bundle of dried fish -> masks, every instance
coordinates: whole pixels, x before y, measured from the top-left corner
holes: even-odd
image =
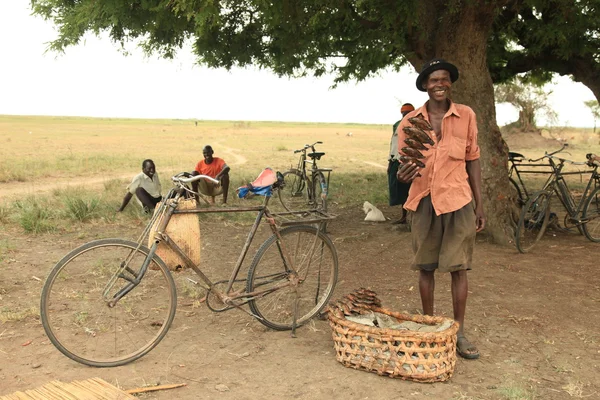
[[[426,157],[420,152],[427,149],[426,144],[433,146],[435,143],[426,131],[431,131],[433,129],[429,122],[424,119],[417,117],[413,117],[408,119],[412,126],[407,126],[402,129],[406,133],[407,137],[404,141],[408,146],[404,147],[400,150],[403,154],[400,158],[400,162],[407,163],[411,162],[422,168],[426,165],[420,160]]]
[[[381,302],[374,291],[364,288],[360,288],[336,301],[331,303],[328,308],[328,312],[334,312],[337,314],[343,314],[344,316],[359,315],[371,312],[371,306],[381,307]]]

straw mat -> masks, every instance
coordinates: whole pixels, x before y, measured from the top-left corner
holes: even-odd
[[[135,399],[137,398],[124,392],[106,382],[98,377],[80,381],[74,381],[70,383],[65,383],[58,381],[52,381],[40,387],[23,392],[19,391],[4,396],[0,396],[0,400],[118,400]]]

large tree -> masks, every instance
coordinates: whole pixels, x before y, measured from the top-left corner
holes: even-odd
[[[292,76],[334,74],[337,82],[351,80],[363,80],[384,68],[398,69],[408,62],[418,71],[423,63],[434,57],[443,57],[459,66],[461,77],[454,87],[454,100],[471,106],[477,114],[482,158],[485,207],[488,218],[488,230],[497,241],[506,242],[510,203],[506,195],[510,193],[506,172],[507,150],[496,123],[492,77],[488,63],[488,51],[491,69],[496,79],[505,79],[524,69],[513,67],[519,57],[529,59],[544,49],[522,54],[511,51],[522,35],[529,42],[535,42],[535,32],[519,22],[530,12],[537,18],[537,6],[552,3],[547,1],[481,0],[179,0],[30,0],[34,13],[54,22],[59,27],[59,37],[50,44],[52,49],[60,51],[79,42],[86,32],[108,32],[112,40],[122,43],[141,38],[143,48],[149,53],[170,57],[189,41],[200,63],[217,68],[250,65],[272,69],[276,74]],[[539,57],[532,62],[527,72],[541,67]],[[571,0],[558,3],[579,4],[581,0]],[[506,26],[497,24],[501,18]]]

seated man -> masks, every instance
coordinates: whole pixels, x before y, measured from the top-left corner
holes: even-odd
[[[160,181],[153,161],[149,159],[145,159],[142,164],[142,172],[135,176],[132,181],[127,187],[128,191],[124,197],[122,204],[118,210],[118,212],[122,212],[135,193],[138,203],[143,207],[144,213],[149,213],[155,208],[156,204],[162,200]]]
[[[203,148],[203,155],[204,159],[198,162],[192,175],[206,175],[211,177],[220,181],[220,184],[216,184],[205,179],[193,183],[193,189],[195,192],[199,192],[210,197],[210,203],[215,204],[215,197],[222,194],[223,196],[222,204],[226,204],[228,195],[229,183],[229,175],[230,167],[228,167],[223,159],[217,157],[213,157],[214,152],[211,146],[208,145]]]

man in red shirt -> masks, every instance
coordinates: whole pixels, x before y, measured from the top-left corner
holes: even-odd
[[[210,201],[213,205],[215,202],[215,196],[223,195],[222,205],[227,203],[229,183],[229,174],[230,168],[223,159],[217,157],[213,157],[214,151],[210,145],[206,145],[203,149],[203,155],[204,159],[198,162],[192,175],[206,175],[211,177],[220,181],[219,185],[202,178],[199,182],[193,182],[193,190],[201,193],[210,197]]]
[[[471,270],[471,262],[476,233],[484,229],[485,221],[481,191],[481,179],[480,152],[477,140],[477,126],[475,113],[470,107],[452,102],[450,98],[452,84],[459,78],[458,68],[442,59],[435,59],[425,64],[416,81],[418,90],[428,93],[429,99],[423,106],[411,112],[403,119],[398,128],[399,148],[403,147],[406,134],[402,129],[410,125],[409,118],[418,117],[428,120],[434,130],[427,132],[436,144],[423,151],[425,168],[421,168],[411,161],[399,167],[397,178],[402,182],[412,182],[404,207],[411,212],[411,232],[415,257],[412,267],[419,271],[419,288],[424,314],[433,315],[434,307],[434,271],[450,272],[454,318],[461,325],[457,334],[457,353],[466,359],[475,359],[480,356],[476,346],[468,341],[463,332],[468,291],[467,270]]]

